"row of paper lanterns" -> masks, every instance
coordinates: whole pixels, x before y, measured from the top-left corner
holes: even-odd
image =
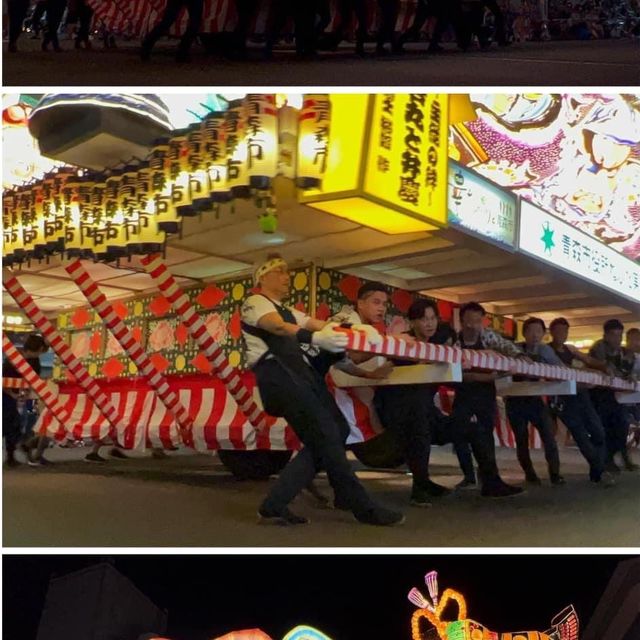
[[[325,169],[329,142],[330,100],[328,95],[305,95],[300,111],[286,105],[278,109],[275,94],[250,94],[230,103],[226,112],[212,112],[200,122],[157,141],[144,161],[100,173],[78,171],[66,166],[48,174],[41,180],[5,191],[3,199],[3,254],[6,265],[55,254],[109,261],[125,256],[161,251],[168,235],[178,233],[183,218],[214,210],[220,205],[237,199],[256,198],[272,200],[272,179],[279,174],[294,179],[299,188],[306,189],[320,186]]]

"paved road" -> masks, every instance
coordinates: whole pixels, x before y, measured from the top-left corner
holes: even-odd
[[[4,546],[244,546],[356,546],[363,547],[394,546],[446,547],[501,546],[640,546],[640,473],[625,474],[615,488],[605,489],[588,484],[584,475],[585,467],[572,450],[562,454],[567,485],[559,489],[544,485],[530,490],[522,497],[498,501],[483,499],[473,492],[450,496],[427,510],[407,507],[410,479],[404,474],[367,471],[358,472],[368,488],[387,503],[406,507],[407,521],[403,527],[384,529],[359,525],[343,512],[317,509],[306,495],[296,500],[295,509],[313,519],[309,526],[293,528],[256,525],[255,509],[267,487],[267,482],[238,482],[227,474],[212,455],[175,455],[163,462],[147,458],[125,461],[113,461],[101,468],[80,461],[83,452],[55,450],[47,454],[62,462],[49,469],[20,468],[4,472],[3,501]],[[459,479],[452,454],[443,450],[434,451],[434,479],[452,487]],[[511,451],[502,451],[500,463],[506,478],[517,482],[521,476]],[[537,468],[544,470],[544,461],[537,455]],[[328,493],[327,480],[321,479],[318,484]]]
[[[268,86],[272,85],[305,86],[466,86],[640,86],[640,40],[577,42],[525,43],[487,53],[471,52],[464,54],[451,50],[439,56],[427,56],[419,46],[402,56],[356,58],[348,48],[313,61],[297,61],[289,51],[277,52],[273,61],[264,62],[259,51],[252,51],[249,61],[233,62],[197,50],[190,65],[177,65],[173,60],[173,46],[160,47],[150,63],[140,63],[134,43],[130,43],[116,50],[95,49],[89,52],[69,50],[70,42],[62,43],[67,50],[60,54],[39,52],[39,40],[22,39],[19,45],[25,50],[17,55],[4,53],[3,80],[5,86],[89,85],[174,86]]]

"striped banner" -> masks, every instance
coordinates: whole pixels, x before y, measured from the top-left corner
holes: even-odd
[[[19,306],[43,335],[51,347],[76,380],[79,386],[84,390],[107,420],[111,428],[109,436],[117,441],[122,438],[127,426],[120,420],[116,409],[99,387],[86,368],[73,353],[53,324],[42,312],[19,282],[16,276],[4,281],[4,286]]]
[[[220,347],[208,332],[206,326],[185,294],[180,288],[159,255],[142,257],[141,262],[147,271],[156,282],[160,290],[174,307],[194,340],[203,352],[212,366],[213,370],[223,383],[248,418],[251,424],[259,430],[265,428],[269,422],[269,418],[257,405],[254,401],[250,391],[243,383],[237,370],[232,367]]]
[[[282,450],[299,448],[300,444],[293,432],[282,417],[273,421],[268,430],[257,432],[220,380],[208,377],[200,380],[177,378],[169,381],[172,390],[178,395],[181,402],[190,407],[193,418],[192,442],[189,446],[199,451],[223,449],[245,450],[264,449]],[[159,400],[153,390],[147,387],[135,389],[121,382],[106,392],[129,426],[125,447],[141,449],[148,447],[168,448],[180,444],[181,439],[171,413]],[[57,440],[71,439],[93,439],[107,426],[104,417],[92,410],[86,395],[76,385],[64,385],[60,397],[69,409],[71,416],[66,430],[57,429],[51,413],[44,410],[36,427]],[[258,390],[253,384],[253,375],[243,373],[245,386],[250,387],[256,402],[260,402]]]
[[[78,286],[91,305],[98,313],[114,336],[136,365],[139,371],[156,393],[163,404],[175,417],[180,427],[185,444],[190,445],[192,421],[187,410],[180,401],[176,393],[170,390],[168,383],[162,374],[154,367],[146,353],[108,303],[106,298],[84,268],[79,260],[75,260],[64,268]]]
[[[46,407],[58,423],[53,426],[57,432],[60,427],[70,423],[70,413],[61,403],[51,391],[44,380],[39,377],[21,353],[18,351],[4,333],[3,336],[3,349],[8,359],[42,401]]]

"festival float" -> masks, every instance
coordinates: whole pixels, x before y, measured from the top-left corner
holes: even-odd
[[[245,233],[241,241],[259,236],[261,251],[282,241],[281,222],[293,225],[318,224],[312,212],[321,212],[333,229],[362,228],[380,249],[398,239],[423,244],[450,230],[450,154],[463,167],[495,172],[481,128],[473,128],[477,110],[486,103],[446,94],[304,95],[248,94],[218,101],[181,129],[172,128],[162,99],[146,95],[51,94],[43,96],[29,115],[28,128],[55,166],[6,186],[3,199],[3,283],[6,296],[46,338],[56,356],[52,385],[38,377],[5,334],[2,349],[24,378],[21,383],[39,395],[44,406],[37,428],[58,442],[69,440],[111,441],[127,449],[188,447],[199,451],[217,450],[224,464],[239,476],[262,477],[278,471],[300,444],[283,419],[265,414],[251,373],[245,370],[239,305],[254,290],[249,261],[219,260],[235,275],[188,278],[175,271],[175,255],[202,240],[222,248],[226,243],[225,224],[240,223]],[[577,383],[612,387],[630,402],[640,391],[637,382],[609,377],[597,372],[531,363],[482,352],[424,343],[409,344],[393,335],[406,329],[402,315],[421,293],[390,285],[392,326],[380,345],[370,345],[365,335],[347,329],[350,350],[417,362],[392,383],[456,382],[465,368],[531,377],[538,396],[560,387],[570,394]],[[293,305],[323,319],[355,303],[355,293],[366,279],[311,258],[291,264]],[[352,429],[349,443],[364,463],[390,464],[390,457],[367,456],[367,444],[382,441],[370,415],[372,382],[362,389],[352,380],[338,379],[330,386]],[[76,303],[53,311],[41,308],[47,291],[28,291],[34,275],[63,288]],[[490,313],[486,321],[512,339],[519,328],[515,320]],[[455,322],[458,304],[438,299],[442,320]],[[503,416],[497,425],[498,442],[513,446],[513,438]],[[139,291],[122,296],[115,277],[127,277]],[[629,296],[639,296],[638,270],[630,271]],[[500,105],[503,121],[519,110]]]

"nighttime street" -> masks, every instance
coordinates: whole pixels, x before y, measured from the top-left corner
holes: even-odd
[[[640,473],[624,473],[616,487],[607,489],[588,483],[586,465],[573,450],[563,450],[562,457],[566,487],[552,488],[546,480],[542,486],[528,488],[526,495],[500,500],[481,498],[476,491],[466,491],[441,499],[428,510],[408,506],[411,478],[400,472],[358,471],[365,487],[389,505],[401,507],[408,517],[404,526],[388,528],[370,527],[355,523],[348,512],[319,509],[307,493],[297,499],[292,508],[312,520],[304,528],[257,525],[256,508],[269,486],[266,482],[236,481],[213,457],[175,453],[168,459],[111,460],[105,465],[92,465],[81,461],[84,451],[55,449],[46,455],[58,464],[42,469],[18,468],[4,473],[3,502],[4,543],[8,546],[276,546],[309,547],[348,546],[539,547],[637,546],[640,542]],[[454,458],[445,447],[434,450],[432,479],[452,488],[461,478]],[[505,479],[518,484],[523,479],[512,450],[500,450],[499,463]],[[543,478],[544,460],[539,450],[533,456]],[[329,496],[328,483],[323,475],[317,485]]]
[[[36,640],[58,640],[62,638],[110,637],[133,640],[169,638],[175,640],[323,640],[427,640],[431,638],[474,640],[482,636],[471,634],[476,627],[484,630],[483,638],[553,640],[635,640],[633,621],[638,614],[638,601],[632,597],[638,582],[638,557],[602,556],[479,556],[415,555],[229,556],[4,556],[4,629],[7,637]],[[410,590],[424,600],[443,603],[436,614],[444,623],[437,637],[424,609],[408,599]],[[453,596],[460,607],[445,606]],[[119,615],[104,615],[117,607]]]
[[[50,85],[85,86],[107,85],[162,86],[180,85],[191,86],[383,86],[561,86],[634,86],[640,84],[640,40],[563,41],[518,43],[506,48],[493,48],[485,53],[472,49],[467,53],[457,52],[452,44],[446,44],[444,54],[426,55],[424,45],[408,45],[406,55],[390,55],[380,58],[373,55],[374,47],[370,45],[364,58],[355,57],[352,46],[344,46],[336,53],[324,53],[315,60],[296,60],[292,50],[276,50],[272,60],[263,61],[261,49],[252,46],[247,61],[231,61],[220,56],[206,54],[202,48],[195,47],[191,64],[177,64],[174,59],[175,44],[164,41],[159,44],[150,61],[143,63],[139,58],[138,41],[124,42],[116,49],[104,49],[97,45],[92,51],[73,50],[71,42],[62,41],[63,52],[59,54],[40,52],[40,41],[23,38],[20,42],[20,53],[4,55],[3,82],[5,86],[46,86]]]

